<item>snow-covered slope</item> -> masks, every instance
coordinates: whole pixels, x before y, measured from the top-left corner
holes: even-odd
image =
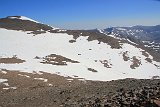
[[[34,22],[39,23],[39,22],[29,18],[24,16],[8,16],[10,17],[6,17],[10,19],[15,19],[26,20]]]
[[[111,47],[109,43],[99,42],[99,40],[94,39],[91,41],[87,40],[93,35],[84,36],[80,35],[73,41],[74,36],[72,34],[64,33],[67,31],[62,30],[63,33],[52,33],[48,31],[44,33],[39,34],[35,35],[29,31],[24,31],[8,30],[0,27],[0,69],[15,70],[26,72],[37,72],[42,71],[51,73],[55,73],[60,75],[73,77],[76,78],[81,78],[89,80],[93,80],[106,81],[121,79],[128,78],[136,78],[140,79],[157,77],[160,76],[159,62],[153,61],[153,57],[147,52],[142,49],[130,44],[123,42],[119,40],[121,48],[117,49]],[[115,38],[109,37],[113,39]]]

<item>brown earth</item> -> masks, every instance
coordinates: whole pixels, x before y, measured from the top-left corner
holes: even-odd
[[[142,51],[142,55],[146,56],[144,57],[149,57],[148,53],[146,51]]]
[[[22,63],[26,61],[21,59],[20,59],[15,56],[14,56],[10,58],[0,58],[0,65],[2,63],[7,64],[11,64]]]
[[[3,107],[122,107],[121,105],[125,104],[124,105],[123,107],[129,107],[129,101],[133,101],[138,105],[144,106],[144,104],[150,104],[146,102],[149,101],[154,101],[155,103],[152,102],[151,104],[158,104],[160,99],[160,80],[156,79],[150,80],[146,80],[128,79],[112,81],[108,82],[92,81],[85,81],[87,80],[79,81],[78,79],[69,77],[63,77],[55,74],[51,74],[43,72],[24,73],[24,72],[4,70],[4,69],[0,71],[0,79],[8,79],[8,81],[1,83],[0,84],[0,106]],[[42,80],[36,78],[43,78],[48,80],[46,81]],[[10,84],[7,87],[4,83],[6,83]],[[15,89],[8,87],[16,87]],[[150,92],[148,93],[146,97],[146,92]],[[152,106],[155,107],[159,107],[157,106]]]
[[[149,58],[144,59],[150,63],[152,63],[152,60]]]
[[[135,57],[137,56],[133,56],[132,60],[133,64],[129,66],[131,67],[129,68],[135,69],[135,68],[140,66],[141,63],[142,62]]]
[[[92,68],[88,68],[88,71],[94,72],[98,72],[98,71]]]
[[[0,21],[0,28],[4,28],[12,30],[16,30],[29,31],[34,31],[41,30],[41,29],[45,31],[50,30],[53,28],[51,27],[50,26],[38,23],[27,20],[14,19],[6,18],[1,18]]]
[[[123,60],[126,61],[130,60],[130,59],[127,55],[127,51],[123,53]]]
[[[111,65],[113,64],[108,64],[110,63],[106,60],[101,60],[103,61],[99,61],[104,65],[104,67],[108,68],[112,68]]]
[[[64,57],[60,55],[52,54],[50,55],[49,55],[45,57],[41,58],[37,56],[36,55],[35,59],[42,59],[44,60],[40,63],[46,64],[59,65],[67,65],[67,62],[74,63],[80,63],[77,61],[75,61],[65,57]]]
[[[138,48],[140,48],[144,50],[145,51],[141,53],[145,56],[148,56],[147,53],[143,53],[146,52],[148,52],[152,57],[153,55],[153,60],[159,62],[160,62],[160,52],[158,52],[153,49],[149,47],[144,47],[144,44],[140,43],[138,44],[140,45],[134,45]]]

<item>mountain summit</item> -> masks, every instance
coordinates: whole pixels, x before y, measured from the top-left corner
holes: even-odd
[[[5,18],[1,18],[0,21],[0,27],[3,28],[9,29],[12,30],[18,30],[27,31],[31,31],[44,30],[45,31],[53,29],[52,27],[44,24],[42,24],[29,18],[22,16],[9,16]]]
[[[5,18],[11,19],[15,19],[26,20],[38,23],[40,23],[36,21],[27,17],[23,16],[9,16]]]

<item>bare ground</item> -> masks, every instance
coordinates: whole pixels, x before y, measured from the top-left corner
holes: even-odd
[[[0,107],[114,107],[119,107],[121,106],[119,100],[118,100],[122,92],[127,98],[131,98],[129,92],[133,92],[134,97],[139,100],[137,95],[141,95],[144,100],[143,102],[142,100],[143,105],[146,104],[146,101],[151,100],[156,103],[159,103],[160,95],[160,80],[156,79],[150,80],[145,80],[127,79],[107,82],[93,81],[79,81],[78,78],[64,77],[55,74],[51,74],[43,72],[39,72],[27,73],[16,71],[1,70],[0,73],[0,79],[8,79],[8,81],[2,82],[0,84]],[[142,93],[143,91],[150,92],[147,90],[154,90],[151,95],[147,98],[144,97]],[[125,100],[126,98],[125,97],[121,100]],[[5,82],[9,84],[6,86]],[[128,105],[123,107],[129,107]],[[14,87],[16,88],[11,88]],[[149,88],[144,88],[147,87]]]

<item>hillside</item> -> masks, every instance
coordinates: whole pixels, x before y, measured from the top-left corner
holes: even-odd
[[[44,104],[54,107],[52,105],[69,107],[72,105],[76,107],[81,105],[82,103],[87,104],[91,101],[97,98],[101,98],[101,101],[106,101],[102,97],[112,91],[115,93],[119,89],[124,88],[128,92],[133,89],[140,91],[142,89],[149,86],[149,91],[156,86],[158,88],[153,90],[158,93],[143,99],[143,103],[151,99],[159,99],[159,91],[160,67],[160,55],[157,50],[147,48],[142,39],[140,42],[131,41],[130,36],[116,36],[116,32],[122,35],[119,31],[122,31],[122,28],[115,32],[111,31],[103,30],[94,31],[90,30],[65,30],[52,27],[23,16],[10,16],[5,18],[0,19],[0,92],[0,96],[2,96],[0,100],[0,106],[13,106],[17,107],[22,105],[27,107],[27,102],[31,101],[31,106],[44,106]],[[74,91],[78,90],[78,96]],[[81,102],[74,105],[73,102]],[[133,81],[133,84],[132,84],[128,81]],[[120,106],[120,103],[114,106]],[[40,104],[39,100],[44,103]],[[67,106],[65,102],[66,102],[70,105]],[[86,92],[88,95],[84,96]],[[103,103],[101,102],[101,105],[105,105]],[[30,94],[26,95],[29,91]],[[137,87],[134,87],[136,83]],[[52,98],[52,93],[54,97]],[[90,98],[86,100],[85,98]],[[55,90],[55,92],[51,91]]]

